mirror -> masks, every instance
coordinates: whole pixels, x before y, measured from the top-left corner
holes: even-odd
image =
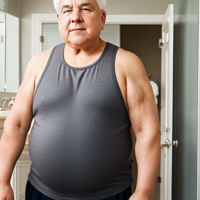
[[[19,88],[19,18],[16,17],[10,14],[0,11],[0,92],[17,93],[17,92]]]

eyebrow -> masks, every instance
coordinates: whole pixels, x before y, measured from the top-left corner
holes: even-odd
[[[84,3],[80,5],[83,6],[88,6],[88,5],[92,7],[93,8],[94,8],[92,4],[90,3]],[[72,8],[72,6],[68,5],[63,5],[61,9],[61,11],[65,8]]]

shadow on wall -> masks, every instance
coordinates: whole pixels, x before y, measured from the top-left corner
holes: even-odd
[[[0,0],[0,10],[6,11],[7,9],[7,0]]]

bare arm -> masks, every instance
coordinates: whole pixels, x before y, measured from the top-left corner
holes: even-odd
[[[0,141],[0,185],[10,184],[10,181],[13,170],[16,163],[23,150],[25,144],[26,136],[31,124],[32,118],[32,101],[34,89],[34,82],[36,73],[36,69],[35,65],[37,65],[38,56],[34,56],[31,60],[28,65],[22,83],[19,88],[13,105],[4,123],[4,129],[3,134]]]
[[[137,184],[135,192],[130,198],[130,200],[151,200],[153,195],[155,183],[157,172],[159,166],[160,158],[160,125],[158,115],[157,107],[155,101],[154,94],[142,62],[136,55],[129,52],[127,55],[127,68],[126,72],[127,90],[127,100],[129,111],[129,115],[134,133],[136,137],[135,153],[138,166],[138,173]]]

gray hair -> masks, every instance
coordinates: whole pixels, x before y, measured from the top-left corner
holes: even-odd
[[[105,10],[106,4],[106,0],[95,0],[100,10]],[[57,13],[59,13],[59,6],[60,0],[53,0],[53,3]]]

